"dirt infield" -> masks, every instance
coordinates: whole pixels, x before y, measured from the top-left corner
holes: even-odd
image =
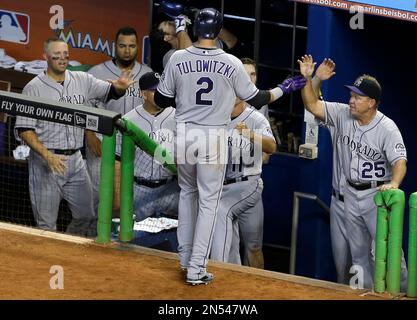
[[[209,270],[215,274],[215,281],[209,285],[193,287],[185,284],[184,278],[174,254],[139,248],[133,250],[129,247],[123,246],[118,249],[116,245],[102,246],[94,244],[79,244],[11,231],[0,230],[0,299],[159,299],[201,299],[205,300],[214,299],[238,300],[253,299],[277,300],[306,299],[338,300],[375,299],[381,298],[371,295],[360,295],[364,292],[352,290],[348,287],[325,282],[244,267],[238,267],[217,263],[209,263]],[[55,265],[62,266],[64,273],[64,290],[54,290],[50,288],[50,268]]]

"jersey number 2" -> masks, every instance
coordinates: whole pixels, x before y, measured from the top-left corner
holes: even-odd
[[[207,86],[199,89],[196,93],[196,104],[199,105],[204,105],[211,106],[212,104],[212,100],[206,100],[202,99],[202,95],[210,93],[213,89],[213,81],[208,77],[201,77],[197,82],[198,86],[199,85],[207,84]]]

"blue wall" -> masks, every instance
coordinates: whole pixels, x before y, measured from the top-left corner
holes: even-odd
[[[416,154],[413,138],[417,116],[417,90],[416,86],[417,64],[414,60],[416,55],[413,45],[417,31],[417,24],[413,23],[369,15],[365,16],[364,30],[351,30],[348,24],[352,16],[349,12],[311,5],[309,9],[308,36],[308,53],[312,54],[315,60],[319,63],[326,57],[332,58],[337,64],[335,77],[323,86],[323,93],[326,100],[333,101],[347,102],[350,94],[342,85],[353,83],[356,77],[364,73],[370,74],[376,77],[382,85],[383,95],[380,110],[396,122],[402,133],[408,152],[408,171],[402,187],[408,200],[409,194],[417,190],[417,184],[415,180],[417,168],[415,164]],[[316,194],[328,204],[330,200],[331,180],[331,144],[329,136],[325,129],[320,129],[319,138],[319,158],[313,161],[301,159],[288,155],[276,155],[272,157],[270,163],[264,167],[264,176],[265,229],[264,242],[285,246],[290,246],[293,192],[298,191]],[[315,204],[303,200],[300,209],[300,222],[298,235],[297,274],[329,280],[335,280],[335,276],[330,247],[329,225],[323,215],[323,211]],[[404,249],[407,254],[408,218],[407,208],[404,231]]]

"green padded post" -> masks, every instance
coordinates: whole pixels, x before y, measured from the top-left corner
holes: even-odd
[[[403,191],[398,189],[394,189],[392,190],[388,190],[383,192],[386,197],[387,206],[391,208],[389,220],[388,256],[387,273],[387,292],[393,295],[397,295],[400,293],[401,275],[402,242],[403,236],[403,226],[405,202],[405,196]]]
[[[126,132],[122,137],[121,166],[121,172],[120,205],[120,228],[119,239],[123,242],[128,242],[132,240],[134,235],[133,230],[133,183],[134,171],[135,149],[135,144],[131,137]]]
[[[417,298],[417,192],[412,194],[411,195],[409,201],[409,231],[408,254],[408,275],[407,292],[407,296],[413,298]]]
[[[114,130],[113,136],[107,136],[103,135],[102,146],[102,153],[100,177],[99,196],[99,200],[97,234],[96,242],[104,244],[111,242],[111,224],[113,203],[114,181],[115,154],[116,142],[116,135]]]
[[[403,191],[398,189],[392,189],[381,192],[378,192],[374,198],[375,202],[378,207],[378,215],[384,215],[384,209],[385,207],[388,213],[388,243],[386,271],[386,279],[385,283],[387,292],[393,295],[398,295],[400,292],[401,266],[402,247],[403,227],[405,200],[405,196]],[[383,253],[381,252],[385,244],[384,244],[385,221],[382,221],[383,217],[378,217],[377,219],[376,250],[376,258],[374,284],[376,292],[384,292],[381,280],[383,270],[381,266],[377,266],[377,264],[382,264]]]
[[[388,235],[388,212],[383,199],[381,191],[374,196],[374,201],[377,206],[377,226],[375,240],[375,261],[374,284],[374,288],[375,292],[380,293],[385,292],[386,286],[387,255]]]

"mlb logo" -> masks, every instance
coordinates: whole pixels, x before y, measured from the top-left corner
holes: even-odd
[[[5,41],[17,43],[21,44],[25,44],[29,43],[29,39],[30,17],[26,14],[17,12],[2,10],[0,10],[0,41]]]

